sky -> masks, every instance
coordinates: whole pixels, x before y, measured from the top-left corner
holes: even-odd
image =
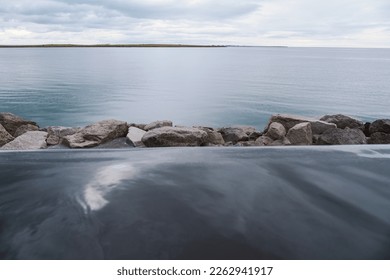
[[[347,47],[390,48],[390,0],[384,0],[94,0],[0,0],[0,45],[13,44],[40,44],[63,43],[85,44],[122,43],[161,43],[272,46],[276,45],[310,47]]]

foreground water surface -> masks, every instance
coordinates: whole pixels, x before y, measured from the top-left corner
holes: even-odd
[[[0,259],[390,259],[390,148],[386,146],[342,146],[336,147],[228,148],[176,148],[85,151],[0,152]]]
[[[390,118],[389,108],[390,76],[390,49],[287,48],[231,48],[38,48],[0,49],[0,111],[10,112],[38,122],[42,126],[55,125],[80,126],[104,119],[113,118],[129,122],[148,123],[158,119],[170,119],[179,125],[202,125],[216,127],[235,124],[252,125],[262,130],[272,113],[290,113],[316,117],[331,113],[342,113],[368,121],[380,118]]]

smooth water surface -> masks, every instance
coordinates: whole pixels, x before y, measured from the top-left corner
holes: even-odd
[[[77,126],[108,118],[114,118],[131,122],[146,123],[159,119],[170,119],[179,125],[199,125],[220,126],[236,124],[253,125],[262,129],[272,113],[293,113],[317,117],[329,113],[345,113],[368,121],[375,118],[390,117],[390,49],[284,48],[230,48],[36,48],[0,49],[0,111],[8,111],[36,121],[42,126],[53,125]]]
[[[386,146],[351,146],[347,147],[217,148],[176,148],[85,151],[0,152],[0,259],[390,259],[390,149]]]

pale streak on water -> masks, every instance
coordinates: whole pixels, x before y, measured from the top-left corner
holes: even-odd
[[[0,49],[0,111],[9,111],[37,121],[41,126],[56,125],[77,126],[108,118],[114,118],[132,122],[146,123],[159,119],[172,119],[175,124],[221,126],[235,124],[253,125],[262,129],[272,113],[291,113],[317,117],[329,113],[343,113],[369,121],[378,118],[390,118],[390,97],[390,49],[280,48],[173,48],[144,49],[140,48],[111,48],[107,49],[91,48],[37,49]]]

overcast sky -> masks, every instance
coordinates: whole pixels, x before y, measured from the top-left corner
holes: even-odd
[[[390,47],[390,0],[95,0],[0,0],[0,44],[78,43],[82,44],[105,43],[175,43],[255,45],[322,46],[349,47]]]

